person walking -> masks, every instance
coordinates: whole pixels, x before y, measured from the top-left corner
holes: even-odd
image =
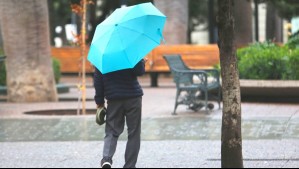
[[[103,153],[103,158],[101,161],[101,168],[112,168],[113,158],[115,153],[119,136],[124,132],[125,121],[128,129],[128,138],[125,153],[125,163],[124,168],[136,168],[137,159],[139,154],[141,138],[141,127],[142,101],[143,91],[136,77],[141,76],[145,73],[145,65],[146,59],[142,59],[134,68],[121,70],[105,74],[103,74],[95,67],[94,80],[94,86],[96,91],[95,100],[98,109],[105,109],[105,98],[107,101],[107,105],[105,127],[105,133]],[[102,124],[104,123],[103,118],[101,118]],[[105,113],[105,110],[100,112]]]

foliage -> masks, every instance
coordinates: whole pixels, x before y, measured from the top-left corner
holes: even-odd
[[[297,0],[269,0],[268,2],[273,4],[278,10],[279,13],[281,17],[288,19],[290,19],[295,16],[299,16],[299,1]]]
[[[70,5],[70,1],[60,0],[48,0],[49,14],[50,24],[51,40],[51,44],[54,45],[54,37],[58,37],[57,36],[61,37],[65,45],[67,43],[66,36],[64,33],[57,34],[55,30],[55,29],[57,26],[61,26],[62,28],[62,32],[65,32],[65,28],[64,25],[71,23],[71,9],[67,7]]]
[[[294,50],[292,50],[290,51],[289,64],[289,68],[288,72],[290,72],[286,78],[287,79],[294,80],[298,80],[299,78],[299,50],[298,48]]]
[[[0,86],[5,86],[6,84],[6,75],[5,66],[4,62],[0,62]]]
[[[289,39],[286,45],[290,48],[292,49],[296,48],[299,49],[299,30],[298,32],[292,35]]]
[[[54,43],[53,39],[57,36],[61,36],[65,45],[71,45],[67,41],[65,35],[57,35],[55,32],[55,26],[62,26],[72,22],[73,17],[71,18],[72,14],[72,10],[67,6],[75,5],[73,9],[77,12],[81,10],[79,6],[81,0],[48,0],[49,5],[49,9],[51,32],[51,40],[52,46]],[[88,42],[91,42],[96,26],[100,23],[112,13],[115,9],[120,7],[121,3],[121,0],[108,0],[101,1],[98,5],[96,0],[91,1],[97,5],[93,6],[97,9],[93,10],[88,10],[90,16],[95,16],[90,18],[90,22],[92,31],[88,32],[89,37],[88,38]],[[189,13],[190,17],[189,21],[190,25],[190,30],[193,31],[197,28],[199,24],[206,24],[208,19],[208,0],[189,0]],[[154,3],[154,0],[122,0],[125,3],[130,6],[133,5],[148,2]],[[75,18],[75,22],[79,25],[79,18]],[[100,15],[95,13],[99,13],[100,10]],[[207,27],[202,28],[206,29]],[[216,12],[216,6],[215,9]],[[215,3],[216,5],[216,0]]]
[[[214,64],[213,68],[219,71],[220,75],[221,73],[221,67],[220,63],[215,65]]]
[[[208,0],[200,0],[202,1],[194,0],[190,0],[189,3],[189,13],[190,19],[189,17],[189,22],[191,25],[191,30],[195,30],[195,26],[196,27],[201,24],[204,24],[208,22]]]
[[[253,44],[248,47],[241,49],[237,51],[238,60],[240,76],[241,79],[253,79],[276,80],[299,80],[298,69],[299,60],[298,58],[299,50],[295,49],[291,49],[287,46],[281,47],[273,43],[269,42],[259,43]]]
[[[58,84],[60,82],[61,74],[61,64],[59,60],[55,58],[53,58],[52,63],[54,74],[56,84]]]
[[[60,65],[61,65],[59,61],[60,60],[54,59],[53,59],[52,63],[54,74],[56,84],[58,84],[60,80],[61,76],[61,72]],[[4,62],[0,62],[0,86],[6,86],[6,70]]]

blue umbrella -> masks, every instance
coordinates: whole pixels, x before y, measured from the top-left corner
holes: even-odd
[[[163,29],[166,21],[166,16],[159,11],[152,3],[144,3],[138,5],[127,7],[118,8],[105,20],[97,26],[96,31],[91,44],[88,56],[89,61],[104,74],[120,70],[132,68],[153,49],[161,43]]]

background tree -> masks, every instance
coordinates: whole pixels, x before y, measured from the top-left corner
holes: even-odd
[[[15,102],[34,102],[53,101],[57,101],[57,96],[50,52],[49,25],[47,0],[0,0],[0,15],[1,27],[4,44],[4,50],[7,57],[6,63],[7,75],[8,101]]]
[[[86,114],[86,70],[87,50],[86,42],[87,38],[87,8],[88,4],[93,4],[94,6],[94,0],[80,0],[80,3],[73,3],[71,6],[72,11],[77,14],[80,18],[81,20],[81,26],[80,33],[77,37],[78,41],[78,45],[80,45],[81,53],[81,72],[78,74],[80,75],[82,80],[80,86],[79,84],[79,88],[82,94],[81,96],[82,100],[82,114]],[[78,113],[79,115],[79,111],[78,109]]]
[[[209,0],[199,0],[201,1],[195,0],[190,0],[189,3],[189,21],[188,36],[187,41],[190,45],[192,42],[192,32],[197,31],[203,30],[207,30],[209,25],[208,24],[208,18],[209,10],[208,6]],[[201,28],[198,28],[199,25],[205,25]],[[213,11],[212,11],[213,13],[215,12]],[[210,0],[212,1],[214,0]]]
[[[1,31],[1,25],[0,26],[0,54],[1,56],[1,52],[3,47],[3,43]],[[1,20],[0,22],[1,23]]]
[[[154,2],[156,7],[161,10],[161,12],[165,14],[167,17],[167,21],[166,25],[164,29],[164,36],[167,42],[167,44],[186,44],[188,40],[187,35],[188,31],[189,11],[189,0],[155,0]]]
[[[272,1],[274,0],[268,0],[267,2],[272,4],[278,11],[278,14],[282,17],[288,20],[295,16],[299,16],[299,1],[297,0],[278,0]]]
[[[104,21],[114,10],[120,7],[122,2],[129,6],[138,4],[143,3],[149,2],[153,2],[153,0],[106,0],[101,3],[102,4],[97,4],[97,1],[95,1],[95,5],[93,5],[89,6],[90,10],[88,10],[88,12],[90,16],[90,22],[92,29],[90,33],[89,32],[88,40],[89,44],[91,42],[94,35],[95,30],[97,25]],[[101,15],[97,16],[96,13],[99,11],[101,11]]]
[[[273,2],[269,1],[267,3],[266,20],[266,39],[269,40],[277,42],[283,42],[283,25],[282,18],[280,17],[278,12],[279,12],[277,7],[274,6]]]
[[[65,30],[65,26],[66,24],[70,24],[72,19],[71,13],[71,9],[69,7],[71,3],[69,0],[48,0],[49,13],[50,23],[51,42],[52,45],[54,45],[54,37],[58,36],[62,39],[63,45],[67,45],[68,43],[66,37]],[[57,26],[61,26],[62,30],[62,34],[58,34],[54,31]]]
[[[99,5],[96,4],[91,7],[96,9],[90,11],[93,12],[89,15],[93,16],[91,19],[90,24],[91,22],[92,29],[89,36],[88,35],[88,40],[89,44],[91,42],[95,32],[97,25],[104,21],[114,10],[120,7],[120,2],[119,0],[116,0],[112,1],[101,1],[103,2]],[[101,15],[97,16],[96,13],[97,11],[101,11]]]
[[[241,123],[241,100],[239,76],[238,68],[237,63],[235,39],[234,29],[233,4],[233,0],[218,0],[218,7],[219,11],[217,19],[219,31],[219,42],[218,42],[220,53],[221,72],[222,82],[223,108],[222,126],[221,149],[221,160],[222,168],[243,168],[242,144]]]
[[[252,6],[252,1],[250,0],[234,0],[233,3],[234,3],[233,10],[233,15],[235,19],[235,42],[237,46],[243,46],[253,42],[253,38],[252,21],[252,9],[251,4]]]

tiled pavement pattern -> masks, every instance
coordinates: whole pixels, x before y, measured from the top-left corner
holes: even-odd
[[[94,115],[68,116],[29,115],[23,113],[38,110],[76,109],[79,105],[77,102],[78,92],[75,88],[71,88],[71,92],[59,96],[62,101],[54,103],[17,104],[0,102],[0,167],[41,167],[45,168],[56,167],[66,168],[71,167],[99,167],[103,142],[104,128],[96,125]],[[145,94],[143,100],[142,146],[137,167],[144,168],[199,168],[221,167],[220,159],[221,141],[221,110],[216,109],[208,114],[188,110],[183,106],[178,107],[177,116],[171,116],[174,104],[175,89],[171,81],[162,81],[159,88],[149,88],[147,79],[141,79]],[[242,123],[243,145],[244,166],[258,168],[297,168],[299,164],[299,104],[242,103]],[[114,167],[122,167],[124,159],[124,154],[126,134],[124,133],[121,137],[114,161]],[[87,91],[88,99],[87,108],[92,109],[96,108],[92,100],[94,91],[91,87]],[[75,80],[64,78],[64,82],[71,86],[75,86]]]

